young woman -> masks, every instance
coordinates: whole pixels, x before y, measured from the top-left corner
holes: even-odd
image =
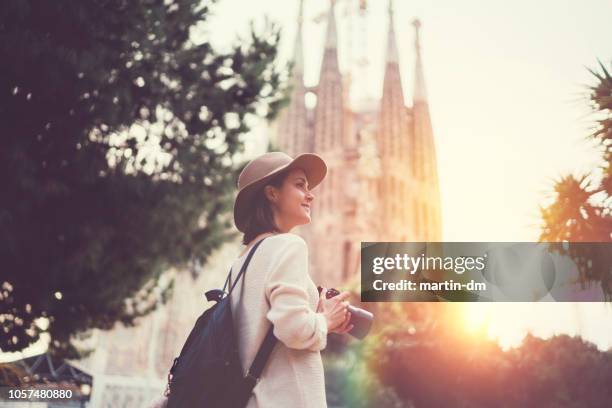
[[[323,180],[327,171],[324,161],[315,154],[302,154],[293,159],[284,153],[271,152],[254,159],[243,169],[238,182],[239,192],[234,203],[234,218],[237,228],[243,233],[244,253],[233,263],[232,271],[239,271],[251,247],[261,239],[265,239],[254,253],[243,280],[236,286],[231,301],[242,367],[249,368],[271,324],[278,341],[253,392],[247,407],[281,408],[292,407],[326,407],[324,375],[320,351],[325,348],[328,332],[345,333],[352,329],[346,299],[350,295],[346,292],[328,300],[320,296],[308,272],[308,249],[304,239],[290,232],[294,227],[311,222],[311,207],[315,196],[310,191]]]

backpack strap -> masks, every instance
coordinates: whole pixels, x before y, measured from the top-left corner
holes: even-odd
[[[251,249],[248,254],[246,259],[243,264],[240,271],[233,284],[231,282],[231,273],[232,271],[231,268],[223,288],[224,293],[228,283],[231,285],[228,293],[227,291],[227,296],[229,296],[240,279],[242,276],[243,278],[251,259],[258,247],[267,237],[258,241]]]
[[[251,365],[244,378],[245,379],[246,391],[250,394],[255,386],[259,381],[264,368],[278,340],[273,333],[274,326],[271,325]],[[263,238],[254,245],[247,257],[243,265],[239,274],[233,284],[231,284],[231,269],[224,286],[224,290],[228,283],[231,285],[228,295],[229,296],[240,278],[245,276],[246,270],[252,256],[257,248],[266,238]]]
[[[225,294],[225,291],[227,287],[230,280],[232,270],[231,267],[227,277],[222,290]]]
[[[255,386],[259,381],[263,370],[270,356],[272,351],[278,340],[274,335],[273,330],[274,326],[271,325],[249,369],[244,377],[249,391],[252,391]]]

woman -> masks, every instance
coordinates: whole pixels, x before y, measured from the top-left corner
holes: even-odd
[[[325,349],[328,332],[345,333],[352,329],[346,300],[348,291],[330,299],[320,296],[308,272],[308,250],[304,240],[290,232],[293,228],[311,222],[311,206],[315,196],[310,191],[323,180],[327,171],[324,161],[315,154],[303,154],[293,159],[284,153],[271,152],[254,159],[243,169],[238,182],[239,192],[234,203],[234,218],[237,228],[243,233],[244,253],[233,263],[232,270],[238,272],[251,247],[260,240],[265,239],[254,254],[243,279],[234,290],[231,301],[242,367],[249,368],[271,324],[278,341],[246,407],[282,408],[291,407],[326,407],[324,376],[320,350]]]
[[[246,248],[232,266],[232,271],[239,271],[253,245],[265,238],[254,254],[244,276],[232,292],[231,303],[241,363],[245,371],[251,364],[271,324],[278,340],[247,405],[248,408],[317,408],[326,407],[324,376],[320,350],[325,349],[328,332],[345,333],[352,329],[346,299],[350,295],[346,292],[328,300],[319,294],[308,273],[308,249],[303,239],[290,233],[293,228],[310,222],[311,206],[315,196],[310,191],[324,179],[327,169],[323,160],[315,154],[303,154],[293,159],[284,153],[274,152],[265,154],[250,162],[240,174],[238,183],[239,191],[234,204],[234,218],[237,229],[244,233],[243,240]],[[155,402],[152,408],[163,408],[168,401],[164,398]]]

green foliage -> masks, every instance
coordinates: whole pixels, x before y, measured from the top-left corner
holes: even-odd
[[[409,308],[400,303],[361,303],[358,295],[359,281],[354,281],[342,289],[352,291],[350,303],[371,312],[376,316],[372,330],[364,340],[358,341],[346,335],[329,334],[326,348],[322,355],[325,368],[326,391],[328,406],[345,406],[353,408],[367,407],[394,408],[412,408],[413,405],[409,398],[402,398],[393,383],[385,382],[385,376],[375,371],[375,364],[383,364],[391,357],[387,334],[392,333],[404,333],[417,327],[421,330],[420,322],[425,322],[431,311],[428,303],[414,303]]]
[[[213,50],[204,31],[215,1],[175,0],[114,0],[70,1],[6,0],[0,9],[0,114],[2,125],[0,208],[0,350],[20,351],[39,338],[44,326],[35,322],[41,317],[47,317],[52,349],[72,358],[78,354],[70,338],[91,328],[109,329],[118,321],[133,325],[134,319],[154,309],[167,295],[168,287],[159,289],[158,278],[167,268],[203,264],[211,252],[230,237],[236,154],[242,151],[240,136],[246,132],[249,116],[273,116],[282,102],[284,73],[274,67],[280,31],[270,25],[226,52]]]
[[[540,209],[544,225],[540,237],[540,241],[557,242],[612,242],[612,77],[604,65],[600,63],[600,72],[590,70],[597,82],[590,88],[589,98],[596,120],[594,130],[588,137],[596,142],[602,155],[601,178],[594,174],[578,176],[567,175],[560,178],[555,185],[556,200],[549,206]],[[577,263],[583,279],[601,282],[602,288],[608,298],[612,298],[612,271],[609,267],[609,261],[605,261],[603,265],[585,265],[580,259],[593,258],[593,254],[581,253],[569,253]]]
[[[324,357],[327,402],[329,406],[344,406],[354,408],[367,408],[371,407],[384,408],[409,408],[411,404],[399,398],[393,388],[382,384],[377,377],[371,374],[368,364],[369,360],[377,357],[368,353],[365,343],[353,341],[344,350],[340,356],[325,352]]]

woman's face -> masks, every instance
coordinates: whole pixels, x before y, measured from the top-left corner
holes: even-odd
[[[296,226],[306,224],[311,221],[311,206],[314,196],[310,191],[308,187],[308,182],[305,172],[301,169],[293,169],[287,175],[284,180],[282,185],[278,188],[271,186],[266,186],[266,194],[271,203],[277,227],[283,232],[287,232]]]

